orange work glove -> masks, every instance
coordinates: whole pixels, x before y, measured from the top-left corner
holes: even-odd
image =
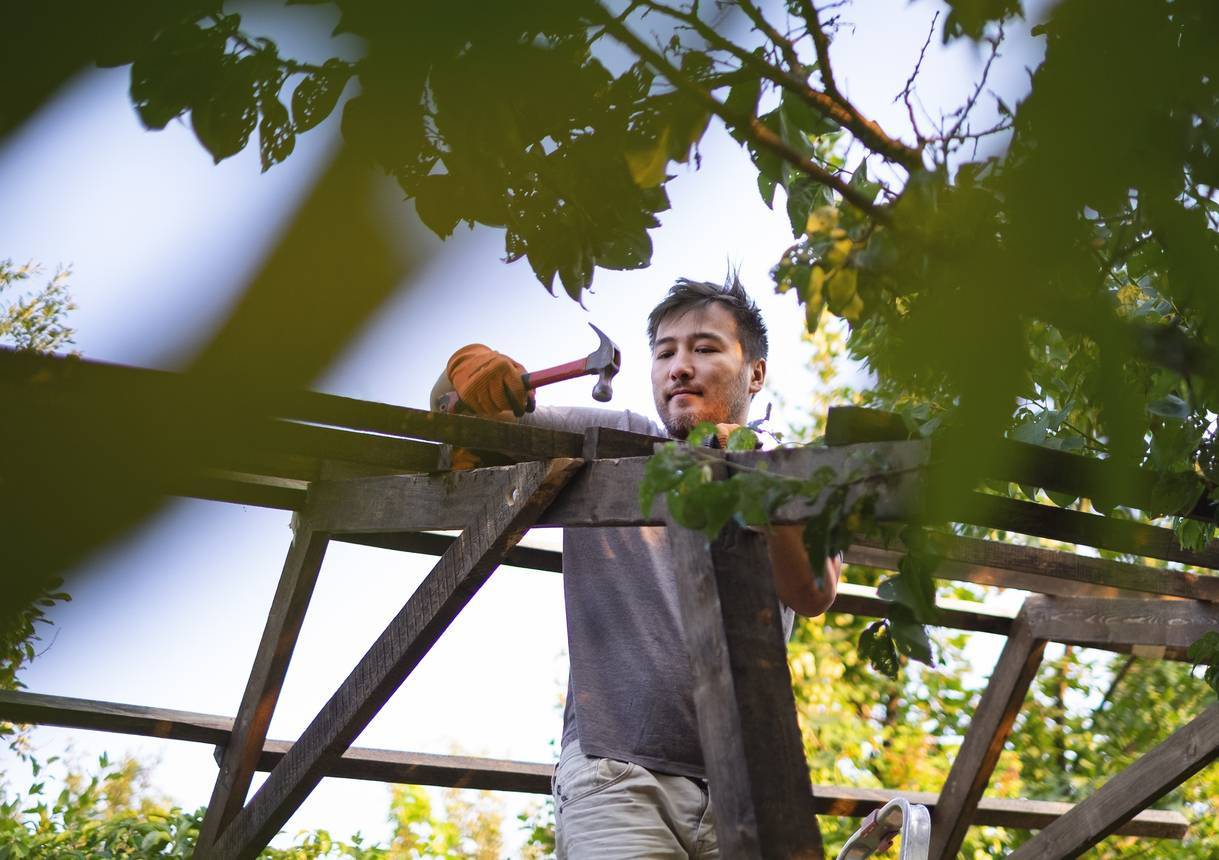
[[[509,410],[519,417],[533,404],[521,378],[526,368],[509,357],[481,344],[470,344],[456,351],[447,362],[446,373],[462,402],[478,415],[491,416]]]

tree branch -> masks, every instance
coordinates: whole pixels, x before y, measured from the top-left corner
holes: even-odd
[[[830,63],[829,50],[829,40],[821,24],[818,12],[812,0],[799,0],[810,35],[813,39],[819,68],[826,93],[837,101],[845,102],[837,86]]]
[[[877,206],[862,193],[793,148],[755,116],[740,114],[731,110],[677,68],[655,49],[651,47],[598,3],[593,3],[592,7],[610,34],[639,57],[647,61],[676,88],[683,91],[732,128],[748,134],[760,147],[769,151],[805,174],[837,191],[844,199],[882,223],[889,223],[891,219],[887,210]],[[649,0],[644,0],[650,6],[659,6]]]
[[[783,55],[791,71],[803,77],[803,65],[800,61],[792,41],[781,34],[768,22],[757,7],[749,0],[739,0],[739,5],[755,26],[760,31],[774,44],[775,44]]]
[[[664,4],[658,0],[640,0],[648,8],[689,25],[713,48],[728,53],[742,64],[756,71],[761,77],[799,97],[819,113],[851,131],[860,142],[873,152],[901,165],[911,172],[924,168],[921,151],[891,137],[875,122],[865,117],[847,100],[813,89],[807,82],[769,64],[721,36],[696,14]],[[600,8],[601,15],[608,15],[605,9]]]

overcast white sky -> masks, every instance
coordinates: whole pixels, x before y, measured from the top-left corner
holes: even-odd
[[[79,350],[90,358],[150,366],[178,366],[220,318],[331,149],[338,126],[334,118],[301,138],[288,161],[261,175],[253,148],[216,167],[183,123],[154,134],[143,131],[126,97],[127,69],[92,71],[76,79],[0,149],[0,184],[6,199],[0,218],[0,257],[72,264]],[[792,239],[785,215],[762,204],[747,157],[716,125],[701,146],[702,170],[679,166],[669,189],[674,208],[662,216],[652,268],[632,273],[599,272],[586,308],[545,293],[524,264],[504,265],[499,231],[460,229],[450,241],[425,240],[435,255],[320,382],[325,391],[418,407],[452,349],[472,339],[490,343],[534,369],[578,357],[596,345],[585,323],[592,320],[622,346],[625,358],[612,405],[652,415],[643,324],[648,311],[677,276],[717,280],[734,264],[763,307],[772,331],[771,381],[796,404],[810,385],[802,371],[801,316],[792,296],[774,296],[766,273]],[[71,603],[54,611],[54,641],[22,677],[32,691],[229,715],[238,704],[289,540],[286,513],[180,499],[133,534],[92,558]],[[360,739],[358,745],[539,760],[553,758],[566,672],[562,599],[558,575],[503,569],[497,573]],[[327,557],[272,727],[271,737],[291,739],[301,731],[428,570],[431,560],[335,543]],[[906,129],[905,108],[892,104],[912,66],[938,3],[868,0],[848,15],[857,23],[833,44],[839,82],[861,108],[901,135]],[[206,803],[216,774],[210,747],[41,728],[34,737],[48,755],[70,743],[84,757],[105,750],[159,759],[154,782],[186,808]],[[327,779],[287,826],[384,837],[388,791],[381,785]],[[931,112],[956,106],[975,77],[981,58],[970,44],[939,51],[937,36],[922,77],[923,100]],[[1023,24],[991,79],[1010,102],[1038,55]],[[589,403],[590,384],[582,380],[547,389],[542,402]],[[281,39],[289,55],[308,21],[319,9],[292,6]],[[415,220],[411,204],[401,204],[404,224]]]

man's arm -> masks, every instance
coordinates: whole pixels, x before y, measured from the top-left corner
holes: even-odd
[[[819,586],[802,540],[802,526],[777,526],[767,534],[768,549],[777,593],[781,601],[799,614],[811,617],[823,614],[834,602],[842,566],[841,557],[826,558],[824,571]]]

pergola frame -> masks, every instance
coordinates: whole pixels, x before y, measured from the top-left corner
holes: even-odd
[[[501,562],[551,571],[560,568],[559,553],[515,546],[528,528],[668,524],[662,503],[647,519],[638,511],[637,488],[655,439],[603,429],[571,434],[307,393],[283,396],[249,449],[226,450],[213,467],[174,489],[183,494],[295,510],[294,534],[240,707],[234,719],[24,693],[0,693],[0,718],[214,743],[220,767],[196,857],[252,858],[269,842],[322,778],[330,776],[541,792],[548,791],[549,765],[350,748],[351,744]],[[951,538],[937,576],[1035,591],[1014,619],[960,606],[945,609],[944,625],[1007,635],[1004,648],[942,791],[936,796],[905,795],[933,807],[933,859],[954,858],[971,823],[1042,829],[1013,857],[1074,857],[1112,832],[1181,838],[1186,821],[1175,813],[1147,811],[1149,805],[1219,756],[1219,705],[1206,710],[1080,805],[983,799],[984,790],[1049,641],[1172,659],[1219,622],[1219,578],[988,541]],[[804,761],[764,538],[730,525],[715,542],[676,526],[670,532],[704,754],[717,813],[717,832],[724,857],[823,857],[817,814],[866,815],[895,793],[811,785]],[[267,740],[268,728],[330,539],[440,555],[437,564],[300,737],[294,743]],[[926,441],[894,441],[891,424],[877,431],[870,415],[847,409],[830,422],[833,447],[725,454],[724,458],[804,477],[824,465],[844,474],[862,449],[874,465],[878,517],[899,521],[919,519],[921,476],[932,454]],[[1197,552],[1181,551],[1169,530],[992,496],[977,495],[950,513],[953,520],[1209,567],[1219,567],[1219,543]],[[1018,445],[999,478],[1087,496],[1106,466],[1080,457]],[[51,359],[39,371],[104,385],[157,387],[178,385],[171,374]],[[499,456],[500,466],[436,474],[448,459],[439,443],[462,445]],[[873,594],[847,587],[833,610],[883,617],[888,606]],[[901,552],[864,542],[851,548],[846,561],[892,569]],[[778,512],[777,523],[799,523],[817,512],[817,506],[794,502]],[[246,801],[255,771],[270,770],[268,780]],[[1142,493],[1147,481],[1137,473],[1122,484]],[[458,538],[429,532],[460,529]]]

